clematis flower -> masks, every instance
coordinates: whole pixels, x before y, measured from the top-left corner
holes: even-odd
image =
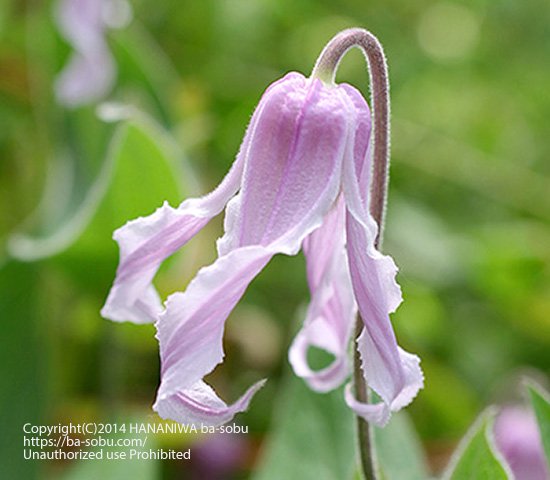
[[[248,446],[245,435],[234,433],[217,433],[219,434],[209,435],[197,444],[193,446],[193,453],[191,467],[191,478],[194,480],[201,480],[206,478],[210,480],[223,480],[232,477],[238,471],[247,455]]]
[[[494,424],[494,435],[496,447],[501,453],[515,476],[519,480],[544,480],[549,478],[549,471],[546,462],[540,434],[535,417],[532,411],[519,406],[509,406],[502,409]]]
[[[369,212],[369,189],[372,165],[370,151],[371,117],[368,105],[358,90],[347,84],[336,85],[313,76],[309,79],[298,73],[289,73],[266,90],[253,115],[237,157],[228,174],[214,191],[202,198],[188,199],[176,208],[165,204],[150,216],[132,221],[115,232],[114,237],[120,247],[120,261],[115,281],[101,314],[115,321],[155,322],[161,357],[161,382],[154,408],[163,417],[186,423],[222,424],[247,407],[253,395],[264,382],[258,382],[230,407],[202,379],[223,360],[222,340],[225,321],[251,282],[276,254],[294,255],[304,249],[311,300],[304,325],[290,349],[290,360],[296,374],[304,378],[312,389],[323,392],[336,388],[349,376],[348,350],[357,310],[364,322],[358,342],[364,376],[382,401],[376,404],[360,403],[347,388],[346,400],[356,413],[369,421],[383,426],[391,414],[410,402],[424,383],[418,357],[399,348],[388,316],[401,303],[401,291],[395,280],[397,269],[392,259],[374,248],[379,228]],[[152,284],[153,278],[162,261],[180,248],[225,208],[224,234],[217,242],[218,258],[214,263],[201,269],[185,291],[172,294],[163,306]],[[326,350],[335,357],[329,366],[319,371],[309,368],[306,353],[312,345]]]
[[[57,78],[55,88],[56,96],[60,104],[69,107],[76,107],[100,100],[107,94],[113,86],[116,73],[116,66],[105,39],[107,27],[118,28],[124,26],[128,23],[131,17],[130,5],[124,0],[61,0],[57,6],[56,15],[56,22],[61,33],[73,47],[74,51],[68,63]]]

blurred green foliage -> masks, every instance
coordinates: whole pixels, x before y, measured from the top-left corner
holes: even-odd
[[[490,438],[494,412],[486,412],[479,417],[458,448],[457,454],[461,454],[458,458],[454,458],[449,470],[445,474],[444,478],[452,480],[482,479],[493,480],[506,480],[510,478],[506,470],[498,461],[491,446]]]
[[[539,386],[533,384],[528,387],[531,404],[536,416],[540,431],[541,436],[541,440],[547,460],[550,457],[550,403],[547,392],[542,391]]]
[[[166,199],[174,205],[187,193],[204,193],[217,183],[233,161],[254,106],[267,86],[289,70],[309,73],[322,46],[340,29],[353,26],[367,27],[381,39],[388,57],[392,91],[392,175],[384,250],[397,260],[405,301],[393,318],[400,344],[421,356],[427,384],[408,411],[427,448],[431,467],[441,469],[455,444],[486,404],[517,401],[517,377],[528,372],[544,384],[550,367],[550,198],[548,194],[550,99],[550,4],[544,0],[455,1],[357,0],[184,0],[132,1],[134,19],[126,29],[109,32],[109,42],[118,64],[117,86],[107,100],[130,104],[143,113],[154,135],[134,124],[119,127],[99,120],[94,105],[69,112],[54,103],[53,82],[71,52],[53,25],[52,2],[1,0],[0,11],[0,303],[5,330],[2,349],[2,410],[10,437],[20,439],[20,427],[29,417],[49,424],[87,418],[106,420],[129,410],[148,416],[158,381],[158,355],[152,327],[109,324],[98,315],[116,268],[116,250],[110,231],[132,217],[149,214]],[[227,360],[209,378],[226,399],[235,399],[250,382],[267,375],[270,381],[240,421],[251,429],[247,460],[243,459],[235,478],[244,478],[254,467],[259,444],[278,423],[276,403],[288,345],[297,330],[307,298],[303,258],[276,258],[255,282],[229,320],[226,338]],[[101,206],[61,253],[28,264],[9,257],[5,246],[15,230],[47,237],[78,216],[122,136],[136,136],[120,154],[118,179],[110,178]],[[199,267],[215,258],[214,241],[222,230],[218,219],[159,275],[158,285],[163,295],[183,288]],[[353,50],[343,61],[337,79],[351,83],[368,95],[367,77],[362,56]],[[16,450],[2,450],[28,479],[40,468],[18,460]],[[161,475],[167,478],[187,475],[179,465],[164,464]],[[41,470],[54,476],[63,466],[40,465]],[[44,204],[44,191],[54,192]]]

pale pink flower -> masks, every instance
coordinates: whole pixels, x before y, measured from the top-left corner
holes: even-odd
[[[72,47],[73,51],[67,64],[56,79],[55,92],[59,103],[68,107],[76,107],[100,100],[109,93],[114,84],[116,73],[116,65],[106,41],[106,30],[110,27],[120,27],[128,23],[131,16],[130,7],[126,0],[59,0],[56,11],[56,22],[60,32]]]
[[[101,314],[115,321],[155,322],[160,343],[161,381],[154,409],[162,416],[186,423],[222,424],[244,409],[263,382],[256,383],[232,405],[227,406],[203,380],[223,359],[222,339],[225,321],[249,285],[275,254],[295,255],[303,247],[307,264],[307,275],[311,298],[304,326],[291,347],[290,360],[296,373],[305,379],[313,390],[328,391],[341,385],[350,373],[348,351],[357,309],[363,318],[364,328],[358,342],[366,380],[382,401],[375,404],[360,403],[346,390],[346,401],[364,419],[383,425],[392,413],[408,404],[422,386],[423,378],[418,357],[402,350],[397,344],[389,317],[402,301],[400,289],[395,280],[397,269],[392,259],[379,253],[374,247],[378,227],[370,214],[368,193],[371,174],[369,147],[371,121],[369,107],[360,93],[348,84],[329,85],[316,78],[308,79],[297,73],[290,73],[267,89],[255,111],[235,162],[227,175],[215,190],[202,198],[187,199],[177,209],[165,204],[150,216],[131,221],[114,233],[121,255],[116,279]],[[212,265],[202,268],[184,292],[171,295],[163,306],[152,284],[153,278],[162,261],[181,247],[226,207],[224,234],[218,242],[218,258]],[[307,363],[306,352],[311,345],[323,348],[335,356],[333,363],[321,371],[313,371]]]
[[[511,406],[503,409],[498,416],[494,425],[494,437],[496,446],[506,461],[517,480],[549,480],[550,474],[546,462],[540,435],[535,417],[532,411],[518,406]]]

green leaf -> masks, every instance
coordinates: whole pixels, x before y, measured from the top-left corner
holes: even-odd
[[[489,410],[481,414],[459,445],[443,478],[446,480],[469,480],[473,479],[496,480],[505,480],[511,478],[507,472],[506,468],[500,463],[495,454],[494,446],[491,439],[492,425],[494,418],[494,413]]]
[[[116,245],[112,240],[112,232],[126,222],[136,217],[150,214],[166,200],[176,205],[182,200],[180,175],[176,163],[176,154],[167,137],[160,129],[142,114],[132,116],[129,120],[119,125],[111,141],[107,158],[94,183],[88,191],[83,202],[73,215],[66,219],[62,225],[50,234],[36,235],[21,233],[12,236],[9,246],[11,255],[19,259],[28,260],[38,260],[63,253],[63,260],[78,262],[72,266],[78,266],[79,262],[92,262],[97,266],[97,262],[116,263],[117,255]]]
[[[148,125],[139,121],[132,120],[120,126],[112,140],[107,168],[108,186],[98,205],[93,217],[75,246],[81,251],[98,252],[98,247],[108,248],[106,241],[110,244],[113,230],[136,217],[150,214],[166,200],[176,205],[182,200],[182,194],[177,175],[174,159],[169,157],[158,134]]]
[[[99,285],[106,287],[112,282],[115,266],[118,260],[118,247],[112,239],[112,232],[134,218],[151,214],[166,201],[175,206],[179,204],[183,198],[180,179],[174,157],[160,131],[150,124],[137,117],[120,126],[112,141],[108,160],[109,170],[105,172],[106,181],[101,179],[97,181],[108,183],[82,233],[72,245],[56,258],[56,262],[62,264],[65,270],[73,273],[74,278],[92,288]]]
[[[341,389],[322,395],[311,391],[300,378],[289,376],[273,420],[273,433],[267,444],[266,450],[258,471],[253,478],[257,480],[276,480],[285,479],[317,480],[352,479],[356,464],[354,420],[351,410],[345,405]]]
[[[0,348],[0,423],[2,430],[0,437],[0,462],[3,478],[18,478],[33,479],[38,478],[39,466],[36,462],[25,460],[23,456],[23,424],[28,423],[35,425],[44,423],[43,415],[48,402],[46,383],[48,378],[48,370],[49,364],[46,356],[48,336],[42,325],[43,317],[40,307],[40,274],[36,265],[11,262],[0,268],[0,310],[2,314],[2,340]]]
[[[136,92],[146,92],[148,97],[140,100],[148,102],[152,108],[156,108],[156,113],[160,117],[163,124],[169,125],[173,124],[173,93],[180,86],[181,80],[176,70],[165,53],[157,44],[155,40],[139,22],[137,18],[127,28],[111,31],[110,36],[112,40],[111,46],[117,61],[118,71],[118,82],[122,90],[129,89],[134,100]]]
[[[539,386],[532,383],[527,386],[532,406],[534,410],[538,424],[545,455],[548,462],[550,465],[550,406],[549,395]]]
[[[8,10],[9,4],[8,0],[0,0],[0,38],[2,37],[4,33],[4,29],[8,18],[9,13]]]
[[[377,455],[382,475],[385,480],[425,480],[429,477],[421,444],[410,419],[406,412],[402,411],[393,415],[388,425],[384,428],[375,428],[374,435]]]

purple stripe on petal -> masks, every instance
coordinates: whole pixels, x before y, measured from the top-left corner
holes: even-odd
[[[143,271],[151,265],[155,265],[172,254],[184,245],[193,237],[207,224],[211,217],[200,217],[196,211],[184,204],[175,209],[165,204],[151,216],[129,223],[115,232],[114,238],[120,245],[122,254],[126,251],[130,252],[118,269],[117,273],[118,279],[122,282],[138,275],[143,276]],[[143,241],[143,232],[158,232]],[[130,237],[137,237],[137,242],[135,239]],[[138,244],[138,249],[134,248]]]
[[[395,279],[397,268],[391,258],[377,251],[374,244],[377,232],[377,225],[369,213],[365,180],[370,177],[370,158],[367,154],[368,146],[364,139],[355,137],[363,147],[358,149],[355,142],[348,146],[348,153],[343,164],[343,189],[347,208],[346,219],[347,248],[349,265],[354,293],[364,325],[364,329],[358,341],[358,346],[361,357],[363,370],[369,386],[381,397],[388,411],[396,411],[409,403],[423,386],[423,377],[418,358],[404,351],[398,347],[389,316],[398,307],[402,300],[400,288]],[[364,118],[368,109],[359,99],[353,88],[348,86],[346,90],[347,99],[355,108],[362,109]],[[356,408],[358,401],[348,402],[349,406],[369,420],[367,404],[361,409]]]
[[[401,300],[395,278],[396,268],[392,260],[373,249],[376,230],[370,230],[366,224],[359,223],[349,211],[346,217],[349,259],[351,276],[355,295],[364,324],[364,330],[358,342],[363,367],[369,386],[375,390],[392,411],[397,411],[411,401],[423,385],[423,379],[418,357],[405,352],[398,347],[388,314],[393,311]]]
[[[398,348],[389,316],[401,303],[401,291],[395,280],[397,269],[391,258],[383,255],[374,248],[377,226],[368,211],[370,112],[360,94],[350,86],[331,87],[293,72],[266,89],[253,116],[236,162],[220,186],[208,196],[183,202],[177,209],[165,205],[151,216],[132,221],[114,233],[122,254],[117,276],[102,313],[115,320],[156,321],[161,361],[161,382],[154,408],[164,417],[187,423],[221,424],[230,420],[234,414],[245,409],[261,382],[253,386],[233,405],[227,406],[203,380],[223,359],[223,337],[225,321],[253,279],[276,253],[296,254],[303,243],[311,298],[304,326],[295,339],[289,353],[292,368],[316,391],[327,391],[341,384],[349,373],[348,349],[356,310],[360,310],[365,325],[357,344],[368,384],[382,397],[382,402],[374,405],[359,403],[347,387],[346,402],[361,416],[380,425],[386,423],[392,413],[411,401],[424,383],[418,358]],[[169,296],[164,312],[151,282],[161,262],[195,235],[226,203],[225,234],[218,242],[218,259],[211,265],[200,270],[185,292]],[[307,351],[314,345],[334,355],[335,359],[329,366],[314,372],[307,362]]]
[[[150,216],[139,218],[128,223],[114,232],[114,239],[118,242],[120,249],[120,261],[117,271],[117,276],[101,313],[106,318],[117,321],[131,321],[137,323],[155,322],[162,307],[152,284],[153,279],[162,261],[174,253],[207,224],[210,219],[221,212],[227,202],[239,189],[244,161],[243,150],[246,150],[249,135],[247,133],[240,152],[235,162],[227,175],[216,189],[202,198],[186,200],[176,209],[166,203]]]
[[[222,339],[225,320],[241,297],[252,279],[263,269],[274,253],[262,247],[243,247],[217,259],[214,263],[201,269],[184,292],[171,295],[166,302],[166,309],[160,316],[156,325],[160,344],[163,381],[160,390],[164,392],[173,389],[185,388],[212,371],[223,358]]]
[[[371,163],[368,159],[370,147],[371,125],[371,119],[369,107],[361,93],[355,88],[347,84],[342,84],[338,87],[344,91],[347,97],[355,107],[357,119],[355,123],[355,135],[353,145],[353,152],[355,177],[358,179],[359,192],[366,207],[371,177]]]
[[[388,372],[397,382],[401,382],[401,371],[397,351],[397,345],[394,333],[389,319],[387,304],[385,300],[386,293],[383,287],[382,276],[396,274],[388,262],[381,262],[370,256],[367,247],[369,241],[362,225],[357,222],[349,213],[346,218],[348,241],[348,251],[351,276],[356,299],[358,303],[360,312],[373,344],[377,347],[379,355],[384,358],[384,363]],[[391,398],[396,392],[390,391],[385,395],[381,392],[377,392],[385,399]],[[375,238],[371,237],[371,243]],[[372,379],[368,378],[370,384]]]
[[[344,249],[345,243],[345,234],[344,221],[345,207],[341,195],[335,205],[325,217],[322,225],[305,239],[303,243],[303,250],[306,257],[306,266],[308,285],[311,292],[318,288],[325,277],[326,273],[334,262],[334,256],[337,249]]]
[[[350,134],[354,110],[350,112],[341,96],[317,80],[308,80],[294,73],[290,78],[285,77],[260,103],[263,109],[251,138],[243,180],[243,188],[237,197],[230,202],[225,221],[225,234],[218,244],[218,251],[222,254],[240,246],[257,244],[262,245],[290,243],[296,245],[296,239],[308,234],[319,226],[334,202],[339,191],[341,166],[347,140]],[[297,252],[290,250],[280,250],[289,255]]]
[[[155,322],[162,307],[152,283],[154,277],[162,261],[173,253],[199,231],[211,219],[194,216],[196,211],[183,207],[175,209],[165,204],[149,217],[140,218],[128,223],[114,233],[114,238],[120,245],[121,257],[116,278],[101,314],[106,318],[117,321],[131,321],[137,323]],[[213,211],[212,216],[219,212]]]
[[[262,247],[243,247],[217,259],[212,265],[202,268],[184,292],[171,295],[166,302],[166,309],[159,317],[156,327],[160,346],[161,368],[161,382],[155,407],[159,413],[163,416],[187,423],[202,420],[211,424],[219,424],[229,420],[235,412],[245,409],[252,395],[262,385],[258,384],[229,409],[201,379],[210,372],[223,360],[224,355],[222,342],[225,321],[254,277],[263,269],[274,253]]]
[[[265,384],[265,379],[256,383],[251,387],[234,403],[228,406],[219,398],[211,387],[200,381],[188,389],[169,395],[158,397],[153,407],[162,418],[174,420],[186,424],[215,426],[229,422],[237,413],[246,411],[254,394]]]

